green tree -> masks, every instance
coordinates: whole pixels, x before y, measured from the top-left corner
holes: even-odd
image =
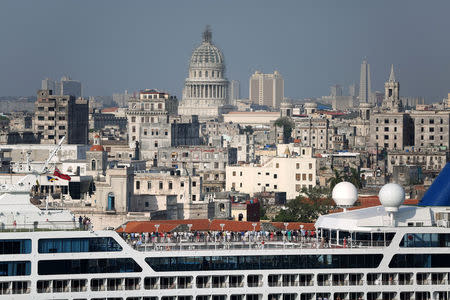
[[[290,142],[291,138],[292,131],[295,125],[291,118],[287,117],[281,117],[277,119],[274,124],[279,127],[282,127],[283,129],[283,142],[286,144]]]
[[[318,186],[316,186],[310,189],[302,188],[302,194],[291,200],[286,205],[286,209],[280,211],[274,219],[274,221],[283,222],[314,222],[321,215],[328,213],[328,212],[332,206],[332,202],[328,196],[328,189]]]
[[[329,190],[332,191],[335,186],[339,183],[343,181],[344,181],[344,179],[340,172],[338,170],[334,169],[334,176],[330,178],[327,181],[328,186],[329,184]]]
[[[345,181],[347,181],[353,184],[358,189],[362,188],[362,185],[361,174],[359,170],[355,168],[350,168],[350,172],[346,173],[344,177]]]

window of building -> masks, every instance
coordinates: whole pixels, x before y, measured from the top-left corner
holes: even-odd
[[[389,127],[384,127],[384,131],[387,132],[389,131]]]
[[[389,119],[385,119],[384,122],[385,124],[389,124]]]
[[[192,181],[192,186],[195,187],[196,187],[196,181]]]
[[[152,185],[151,186],[151,181],[147,181],[147,189],[150,190]]]
[[[434,127],[430,127],[429,130],[429,132],[434,132]]]
[[[135,133],[136,131],[136,127],[134,126],[132,126],[132,133]]]
[[[140,188],[140,181],[136,181],[136,190],[139,190]]]
[[[161,181],[159,181],[159,188],[160,190],[163,189],[163,182]]]
[[[296,177],[296,181],[300,181],[301,179],[301,174],[298,174],[297,172]]]
[[[434,119],[429,119],[429,124],[434,124]]]
[[[390,138],[389,137],[388,135],[384,135],[384,139],[386,140]]]
[[[299,169],[300,168],[300,164],[298,163],[296,163],[296,169]]]
[[[277,174],[274,174],[273,177],[275,179],[277,179]]]
[[[184,187],[184,181],[181,181],[180,183],[180,187]]]
[[[313,180],[313,175],[312,174],[308,174],[308,180],[311,181]]]
[[[196,195],[192,195],[192,201],[196,201]]]
[[[236,171],[233,171],[232,174],[232,176],[236,176]]]
[[[302,180],[304,180],[305,182],[306,178],[306,174],[304,174],[306,173],[302,174]]]
[[[131,122],[136,122],[136,117],[132,116],[134,117],[131,117]]]
[[[276,163],[276,168],[279,168],[279,163]]]

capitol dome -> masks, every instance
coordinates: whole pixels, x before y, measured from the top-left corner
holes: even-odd
[[[189,63],[189,71],[183,91],[183,97],[178,109],[179,115],[197,115],[200,120],[206,120],[220,116],[228,102],[228,81],[225,76],[225,66],[224,57],[222,51],[212,43],[212,34],[208,25],[203,33],[201,45],[196,48],[192,53]]]
[[[221,51],[216,46],[211,43],[211,32],[205,31],[204,35],[203,42],[199,47],[194,50],[191,57],[190,64],[192,66],[196,64],[205,64],[209,63],[218,64],[223,64],[224,62],[223,55]],[[204,36],[209,34],[209,38]]]

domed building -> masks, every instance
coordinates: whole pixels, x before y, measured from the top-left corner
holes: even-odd
[[[220,116],[224,111],[224,106],[228,104],[228,81],[225,77],[225,67],[224,58],[221,50],[212,43],[212,34],[208,26],[203,34],[203,43],[193,51],[190,61],[188,78],[185,81],[185,86],[183,90],[183,96],[178,109],[179,115],[197,115],[202,120],[214,118]]]

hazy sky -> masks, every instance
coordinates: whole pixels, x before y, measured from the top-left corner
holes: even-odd
[[[133,91],[145,88],[155,88],[167,91],[180,97],[192,50],[201,42],[201,34],[207,24],[211,25],[214,43],[223,50],[227,68],[226,74],[229,80],[235,79],[241,81],[241,96],[248,97],[248,78],[256,69],[268,73],[277,69],[285,78],[285,96],[295,98],[329,95],[329,86],[338,83],[346,86],[359,79],[360,62],[366,56],[371,66],[373,89],[382,90],[384,82],[388,77],[390,63],[394,63],[401,86],[401,96],[425,96],[440,100],[450,92],[450,1],[381,0],[371,1],[354,0],[250,1],[216,1],[212,0],[198,1],[70,1],[0,0],[0,95],[34,95],[44,77],[59,78],[66,74],[82,82],[85,95],[108,95],[126,90]]]

